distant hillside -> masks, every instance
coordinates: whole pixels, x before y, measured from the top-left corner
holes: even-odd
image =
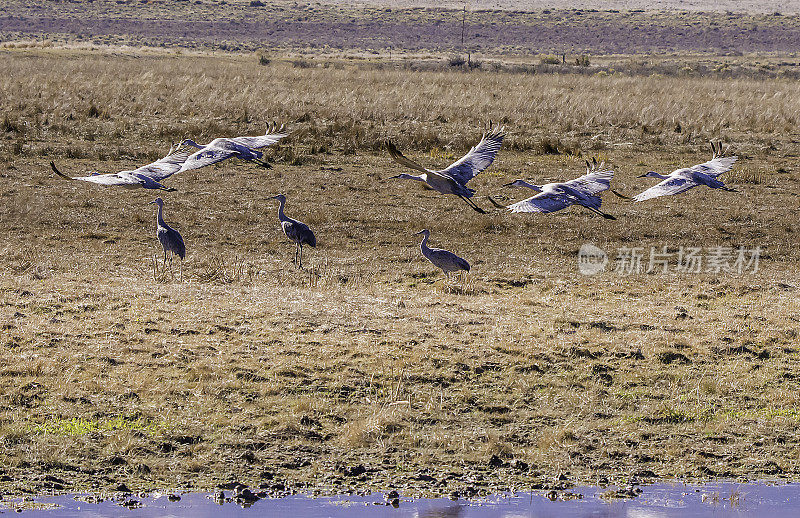
[[[471,0],[466,2],[458,0],[351,0],[346,1],[322,0],[320,3],[332,5],[351,5],[397,7],[432,7],[452,9],[463,9],[464,5],[470,10],[505,10],[532,11],[546,9],[568,9],[629,10],[641,9],[650,10],[678,10],[716,12],[780,13],[787,14],[800,12],[800,1],[794,0],[665,0],[574,0],[570,1],[546,0]]]
[[[343,50],[358,49],[375,51],[398,50],[447,52],[467,50],[493,54],[507,53],[572,52],[598,54],[668,53],[677,52],[728,54],[741,54],[753,52],[794,52],[800,49],[800,16],[777,13],[734,13],[673,11],[546,9],[528,12],[501,10],[464,10],[424,7],[408,8],[361,6],[253,0],[226,1],[222,0],[156,0],[143,3],[139,0],[80,0],[35,4],[18,0],[9,0],[0,16],[0,40],[49,39],[54,41],[117,45],[121,44],[220,49],[237,51],[270,48]]]

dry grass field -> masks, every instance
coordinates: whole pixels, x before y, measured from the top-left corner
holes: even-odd
[[[406,492],[472,495],[512,488],[565,487],[571,482],[624,482],[632,478],[799,477],[800,371],[797,232],[800,84],[795,80],[442,71],[371,67],[340,61],[311,67],[277,59],[261,66],[257,56],[11,49],[0,57],[0,493],[177,486],[204,489],[234,479],[274,491],[406,488]],[[683,195],[635,204],[607,195],[603,208],[619,218],[611,222],[575,208],[551,215],[476,214],[458,199],[422,190],[417,183],[385,180],[402,171],[380,147],[390,137],[412,158],[430,166],[447,164],[474,144],[489,119],[504,124],[509,135],[494,165],[472,182],[477,202],[489,209],[486,194],[506,203],[529,195],[501,185],[519,176],[541,183],[579,176],[585,159],[596,155],[616,169],[615,188],[632,195],[656,182],[637,175],[705,161],[710,138],[723,140],[741,159],[723,179],[740,193],[695,189]],[[122,170],[160,157],[179,139],[260,133],[271,120],[286,122],[292,136],[266,152],[273,169],[232,161],[168,178],[173,193],[116,190],[63,181],[48,170],[52,159],[67,173]],[[578,273],[577,250],[590,241],[613,255],[619,248],[742,247],[763,249],[756,273]],[[151,267],[158,249],[153,198],[165,197],[165,218],[183,233],[188,249],[183,281]],[[464,255],[474,266],[466,284],[450,283],[421,257],[414,231],[430,228],[432,243]],[[306,254],[307,271],[291,266],[293,247],[280,232],[272,194],[287,194],[287,213],[311,225],[320,243]]]

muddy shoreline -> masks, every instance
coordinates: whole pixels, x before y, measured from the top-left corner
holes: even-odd
[[[636,498],[641,491],[640,486],[662,483],[701,484],[735,480],[739,483],[767,479],[787,483],[795,481],[800,477],[790,474],[777,475],[762,469],[759,478],[722,473],[718,476],[682,478],[662,477],[645,468],[624,473],[597,476],[589,479],[576,477],[570,472],[546,473],[531,467],[521,460],[504,461],[493,455],[485,465],[457,468],[420,468],[401,473],[396,466],[388,467],[359,464],[340,464],[327,473],[303,461],[283,462],[282,467],[270,468],[262,467],[194,480],[190,477],[181,477],[182,483],[159,476],[162,482],[156,483],[149,477],[135,477],[128,473],[116,475],[88,468],[72,472],[60,470],[31,471],[25,470],[0,470],[0,495],[9,498],[88,493],[100,498],[123,499],[138,495],[143,498],[153,492],[178,494],[183,491],[210,493],[220,502],[252,503],[262,498],[278,498],[293,495],[324,496],[381,493],[386,494],[387,502],[393,501],[398,493],[407,498],[431,498],[470,499],[523,492],[540,492],[552,500],[573,498],[572,490],[578,486],[595,486],[604,490],[604,497],[610,499]]]

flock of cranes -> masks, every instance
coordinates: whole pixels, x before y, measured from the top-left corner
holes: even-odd
[[[272,124],[264,135],[214,139],[204,146],[188,139],[173,147],[165,157],[134,170],[74,177],[63,174],[51,161],[52,170],[61,178],[88,182],[107,187],[141,188],[176,191],[160,183],[175,173],[201,168],[231,158],[251,161],[264,167],[271,167],[264,159],[260,149],[276,143],[288,135],[282,131],[285,127]],[[503,187],[523,187],[536,191],[535,195],[506,207],[487,197],[492,204],[515,213],[524,212],[552,213],[574,205],[579,205],[607,219],[617,218],[601,210],[601,193],[608,190],[620,197],[631,199],[610,188],[615,171],[606,169],[594,159],[586,162],[586,174],[570,181],[537,185],[518,178]],[[406,167],[422,173],[417,175],[403,173],[389,178],[415,180],[440,193],[458,196],[474,210],[483,214],[487,213],[472,200],[476,191],[465,184],[491,165],[501,147],[505,134],[502,127],[495,127],[484,134],[480,142],[461,158],[444,169],[436,170],[426,168],[403,155],[390,140],[385,143],[391,159]],[[680,193],[699,185],[735,192],[718,179],[721,174],[731,169],[737,156],[724,156],[722,144],[711,142],[712,157],[709,161],[664,175],[651,171],[639,177],[658,177],[661,182],[632,197],[635,202]],[[294,260],[298,268],[302,268],[303,245],[316,247],[316,237],[308,225],[285,215],[286,195],[279,194],[271,197],[279,202],[278,216],[284,235],[296,245]],[[186,251],[182,235],[163,221],[164,200],[158,198],[151,203],[157,205],[157,237],[163,248],[165,266],[176,255],[183,261]],[[430,231],[425,229],[416,234],[424,236],[420,245],[422,255],[449,277],[451,273],[471,270],[466,260],[449,251],[428,246]]]
[[[283,126],[278,127],[272,123],[264,135],[252,137],[218,138],[205,145],[200,145],[189,139],[184,140],[177,147],[173,147],[166,156],[152,163],[140,167],[134,170],[103,174],[93,173],[87,176],[71,177],[60,172],[53,161],[49,162],[53,170],[59,176],[68,180],[77,180],[97,184],[105,187],[118,186],[126,188],[134,188],[157,189],[167,191],[175,191],[176,189],[165,186],[161,182],[174,174],[207,166],[232,157],[254,162],[266,167],[271,167],[262,160],[263,153],[259,149],[275,143],[288,135],[283,132]]]

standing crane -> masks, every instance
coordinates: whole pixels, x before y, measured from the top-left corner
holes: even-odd
[[[279,200],[278,218],[281,223],[282,229],[287,238],[296,244],[296,248],[294,262],[298,267],[302,269],[302,248],[305,243],[312,247],[316,247],[316,239],[314,234],[311,230],[308,225],[297,220],[290,218],[284,214],[284,208],[286,200],[286,195],[279,194],[270,198]]]
[[[423,239],[420,245],[422,255],[437,267],[441,269],[449,280],[450,273],[461,271],[470,272],[470,265],[466,260],[447,250],[436,248],[431,248],[426,244],[431,232],[427,229],[422,230],[414,235],[423,235]]]
[[[172,259],[175,254],[181,259],[181,282],[183,277],[183,261],[185,257],[185,245],[182,237],[178,231],[172,228],[163,221],[163,209],[164,203],[161,197],[149,203],[157,205],[157,237],[162,246],[164,253],[164,266],[166,267],[168,253],[169,253],[170,271],[172,271]]]

